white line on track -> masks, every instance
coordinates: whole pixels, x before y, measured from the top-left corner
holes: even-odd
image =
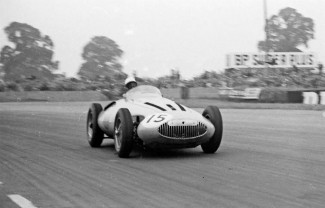
[[[22,208],[38,208],[36,207],[31,203],[33,202],[31,202],[25,198],[19,195],[15,194],[11,195],[8,195],[9,198],[18,205]]]

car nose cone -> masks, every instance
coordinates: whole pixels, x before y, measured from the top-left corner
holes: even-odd
[[[184,120],[172,120],[168,121],[168,125],[171,126],[194,126],[198,125],[198,121],[192,120],[186,120],[182,119]]]

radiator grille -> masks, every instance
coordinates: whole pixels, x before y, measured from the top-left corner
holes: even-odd
[[[203,135],[207,132],[207,126],[200,122],[197,125],[193,126],[171,126],[166,123],[162,124],[158,129],[158,131],[160,135],[168,138],[179,139],[186,139],[199,137]]]

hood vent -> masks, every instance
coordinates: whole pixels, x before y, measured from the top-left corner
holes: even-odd
[[[168,104],[167,105],[171,110],[175,111],[176,110],[172,105]]]
[[[186,111],[184,107],[178,103],[175,102],[179,107],[182,111]]]
[[[152,103],[146,102],[144,104],[151,106],[163,111],[165,111],[167,110],[163,108]]]

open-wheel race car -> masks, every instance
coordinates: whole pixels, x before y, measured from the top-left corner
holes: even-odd
[[[104,138],[109,138],[114,139],[114,145],[119,157],[129,157],[134,144],[139,144],[145,147],[162,149],[165,148],[192,148],[201,145],[203,152],[208,153],[215,153],[219,147],[222,139],[223,127],[222,117],[219,109],[215,106],[209,106],[203,111],[202,115],[198,112],[173,101],[163,97],[159,89],[155,87],[147,85],[142,85],[129,90],[124,96],[124,98],[110,103],[103,109],[100,103],[92,103],[89,109],[87,119],[87,135],[88,141],[91,147],[100,147]]]

